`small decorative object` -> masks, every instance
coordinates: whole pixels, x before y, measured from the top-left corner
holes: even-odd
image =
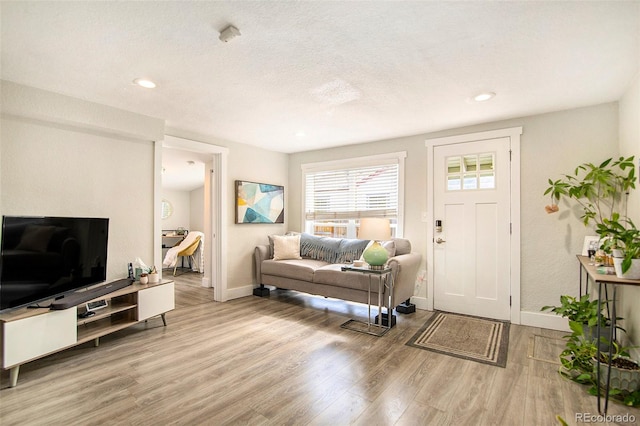
[[[148,275],[148,282],[151,284],[155,284],[159,282],[159,274],[158,274],[155,266],[154,265],[151,269],[151,270]]]
[[[148,274],[144,273],[140,275],[140,283],[143,284],[147,284],[149,281]]]
[[[383,269],[388,259],[388,252],[378,241],[387,240],[391,238],[390,224],[388,219],[376,218],[364,218],[360,220],[359,238],[372,240],[372,244],[368,246],[363,253],[363,258],[369,265],[370,269],[379,270]]]
[[[256,223],[284,223],[284,187],[276,185],[258,183],[236,180],[236,215],[235,224]]]
[[[186,232],[185,228],[181,227],[178,227],[176,231],[175,230],[176,235],[180,235],[181,236],[186,234]]]

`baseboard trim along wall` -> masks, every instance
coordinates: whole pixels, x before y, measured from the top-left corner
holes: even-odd
[[[413,296],[411,298],[411,302],[415,305],[417,309],[425,310],[429,310],[428,307],[428,299],[423,297]]]
[[[226,295],[225,300],[230,300],[248,296],[251,296],[253,293],[253,285],[246,285],[246,286],[234,288],[226,288]]]
[[[543,328],[562,331],[570,331],[567,319],[554,314],[550,314],[537,312],[521,311],[521,325]]]

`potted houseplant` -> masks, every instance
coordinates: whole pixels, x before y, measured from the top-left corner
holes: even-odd
[[[629,348],[621,346],[617,342],[613,342],[613,348],[611,358],[611,370],[610,387],[625,393],[632,393],[640,390],[640,365],[630,358]],[[609,354],[608,352],[600,352],[600,386],[604,386],[606,382]],[[594,356],[594,366],[598,365]]]
[[[596,231],[604,242],[602,247],[605,251],[614,254],[614,266],[619,277],[631,279],[640,279],[640,232],[631,219],[620,219],[619,214],[615,212],[610,220],[605,218],[602,223],[597,224]]]
[[[590,300],[589,295],[586,294],[579,298],[566,295],[560,296],[560,306],[545,306],[540,310],[545,311],[550,311],[568,319],[569,325],[573,332],[582,336],[591,343],[597,339],[597,330],[598,318],[600,319],[601,335],[600,350],[608,350],[608,342],[607,338],[611,332],[611,322],[601,310],[605,305],[601,304],[600,316],[598,313],[598,300]],[[619,325],[617,328],[623,330]],[[617,320],[623,319],[618,317]]]
[[[551,204],[545,208],[548,213],[553,213],[559,210],[557,203],[562,197],[574,200],[583,208],[582,220],[585,226],[590,224],[595,225],[596,231],[603,242],[603,248],[611,254],[613,248],[620,250],[623,261],[613,261],[619,264],[621,273],[626,273],[631,267],[632,259],[640,258],[640,234],[632,221],[620,212],[626,212],[628,192],[635,188],[636,174],[636,169],[633,156],[627,158],[621,157],[617,160],[611,158],[606,160],[598,165],[591,163],[583,163],[574,170],[573,174],[569,174],[558,180],[548,180],[549,185],[544,194],[551,196]]]

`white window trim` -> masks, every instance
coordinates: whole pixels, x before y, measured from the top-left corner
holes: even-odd
[[[301,203],[301,222],[302,226],[306,223],[305,212],[306,188],[306,174],[323,171],[327,171],[346,168],[353,168],[367,166],[373,163],[380,164],[398,164],[398,214],[396,228],[396,237],[403,238],[404,220],[404,191],[405,161],[407,154],[405,151],[382,154],[319,162],[301,164],[301,186],[302,190]]]

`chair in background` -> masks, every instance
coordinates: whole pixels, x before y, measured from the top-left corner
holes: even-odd
[[[196,258],[194,254],[198,248],[201,240],[201,236],[197,236],[191,244],[181,249],[177,254],[177,258],[183,257],[187,257],[191,263],[192,261],[196,265],[198,265]],[[177,261],[174,267],[173,275],[175,276],[178,262]]]

